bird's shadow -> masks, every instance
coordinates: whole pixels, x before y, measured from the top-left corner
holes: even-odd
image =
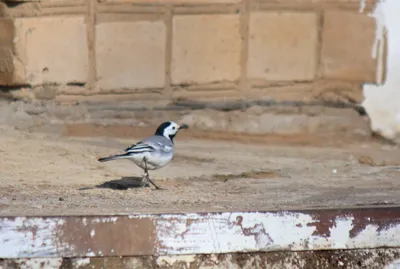
[[[106,189],[121,190],[125,190],[135,188],[142,188],[142,177],[121,177],[120,179],[116,179],[104,182],[104,183],[94,186],[94,188],[102,188]],[[93,189],[93,188],[82,188],[78,190],[84,190]]]

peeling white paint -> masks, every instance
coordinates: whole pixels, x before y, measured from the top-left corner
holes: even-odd
[[[154,219],[155,216],[154,215],[146,214],[132,214],[127,216],[129,217],[127,218],[132,219]]]
[[[378,85],[365,84],[363,90],[365,99],[362,104],[366,111],[371,121],[371,129],[389,139],[400,142],[400,76],[398,76],[400,69],[400,18],[398,15],[400,12],[400,1],[396,0],[387,0],[378,2],[373,13],[369,15],[376,19],[376,36],[372,53],[372,57],[378,59],[378,66],[377,77]],[[387,31],[387,53],[386,76],[386,81],[382,82],[383,72],[384,31]]]
[[[336,220],[337,222],[335,226],[330,229],[330,238],[334,238],[330,243],[334,248],[339,249],[346,249],[347,247],[349,236],[349,232],[353,227],[352,223],[354,218],[350,217],[351,218],[341,218]]]
[[[186,268],[190,268],[190,265],[191,263],[196,261],[196,255],[178,255],[176,256],[159,256],[156,261],[157,265],[160,266],[170,266],[174,264],[175,262],[179,263],[184,262],[186,266]]]
[[[359,11],[360,13],[364,12],[364,10],[366,6],[366,0],[361,0],[360,3],[360,7]]]
[[[95,253],[91,251],[92,252],[89,252],[85,255],[88,257],[96,257],[97,256],[96,253]]]
[[[110,222],[115,223],[118,219],[118,217],[102,217],[100,218],[96,218],[92,220],[92,223],[105,223]]]
[[[355,237],[351,239],[350,232],[353,228],[353,218],[339,218],[335,220],[335,224],[329,230],[330,236],[315,234],[316,228],[315,220],[309,214],[293,213],[280,214],[268,213],[223,213],[204,216],[193,214],[189,216],[181,215],[168,216],[157,221],[157,234],[160,244],[158,251],[161,255],[181,255],[197,253],[225,253],[241,251],[263,251],[290,250],[342,249],[364,247],[393,246],[400,246],[400,224],[378,232],[378,227],[374,225],[369,225]],[[241,226],[237,224],[237,217],[242,218]],[[172,216],[173,221],[169,221]]]
[[[64,253],[65,257],[75,253],[75,245],[61,242],[60,238],[64,236],[63,231],[59,229],[66,222],[62,217],[52,218],[46,218],[34,217],[30,218],[22,217],[17,217],[15,218],[0,218],[0,258],[7,258],[34,257],[58,257],[60,253]],[[92,223],[115,223],[118,219],[118,217],[101,217],[99,218],[95,218],[88,222],[87,218],[82,218],[82,223],[86,226]],[[101,255],[103,253],[97,253],[97,254],[90,249],[83,255],[91,257]],[[90,233],[91,238],[96,234],[93,228]]]
[[[78,258],[73,260],[73,268],[75,268],[80,269],[78,268],[83,267],[89,264],[90,264],[91,260],[90,258]]]
[[[63,219],[53,218],[44,219],[38,218],[30,218],[18,217],[14,219],[8,218],[0,219],[0,242],[1,248],[0,252],[2,257],[16,258],[21,257],[28,257],[34,254],[38,256],[54,256],[56,253],[55,245],[57,245],[57,227],[64,223]]]
[[[303,213],[283,211],[284,212],[234,212],[199,214],[174,214],[154,215],[149,218],[154,223],[156,239],[148,255],[164,256],[169,255],[185,255],[221,253],[265,251],[339,249],[359,248],[400,247],[400,223],[394,223],[389,227],[380,227],[372,223],[362,227],[353,225],[358,221],[350,215],[344,215],[335,219],[326,219],[320,224],[320,217],[307,213]],[[8,218],[0,219],[0,258],[43,257],[89,257],[109,255],[109,251],[115,255],[121,255],[121,251],[126,255],[119,247],[123,242],[110,240],[106,249],[93,245],[95,232],[93,228],[106,230],[119,229],[113,224],[118,220],[128,222],[123,225],[131,225],[136,229],[142,216],[132,217],[87,217],[87,227],[90,231],[84,239],[79,235],[75,238],[75,232],[67,225],[65,231],[62,226],[66,221],[62,217],[46,218],[37,217],[25,218]],[[82,242],[92,247],[82,250],[73,244]],[[144,254],[139,245],[130,255]],[[126,236],[139,236],[134,233]],[[78,220],[79,226],[84,221]],[[366,217],[363,222],[369,221]],[[70,231],[72,234],[63,234]],[[100,228],[98,223],[103,223]],[[188,256],[183,258],[189,260]]]
[[[230,252],[235,250],[239,244],[244,251],[246,248],[252,249],[256,246],[262,249],[273,242],[268,235],[259,232],[262,227],[256,225],[260,224],[258,213],[252,213],[242,226],[244,228],[256,228],[259,233],[257,235],[243,236],[242,228],[235,224],[238,217],[243,215],[236,213],[223,213],[219,215],[210,215],[205,217],[197,214],[179,215],[172,216],[173,222],[168,218],[161,217],[157,222],[157,235],[161,244],[165,249],[160,249],[161,253],[166,250],[168,254],[181,254],[188,253],[186,250],[198,251],[202,253],[223,252]],[[191,223],[187,225],[187,218],[191,218]],[[184,252],[174,252],[181,249]],[[269,222],[270,226],[275,223]]]

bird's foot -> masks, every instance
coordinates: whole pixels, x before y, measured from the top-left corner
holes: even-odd
[[[148,179],[150,183],[154,186],[156,190],[166,190],[166,189],[159,187],[150,179]]]
[[[147,186],[151,187],[150,186],[150,184],[154,186],[156,190],[164,190],[164,189],[157,186],[150,178],[149,174],[147,170],[145,170],[145,172],[144,176],[142,180],[142,187]]]
[[[142,188],[145,187],[150,187],[148,178],[146,176],[144,177],[143,177],[140,185]]]
[[[156,190],[166,190],[156,185],[153,180],[152,181],[148,175],[144,177],[142,182],[145,182],[146,185],[150,187],[150,184],[154,186]]]
[[[149,188],[150,186],[147,182],[145,183],[142,182],[140,186],[142,188]]]

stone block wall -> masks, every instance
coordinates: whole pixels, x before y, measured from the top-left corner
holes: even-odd
[[[26,0],[0,2],[0,85],[7,87],[27,87],[32,91],[46,85],[52,85],[56,92],[56,98],[63,99],[123,100],[134,99],[170,100],[174,99],[263,98],[278,100],[297,100],[301,101],[320,100],[355,102],[362,101],[362,83],[376,83],[382,75],[377,73],[378,59],[374,58],[376,27],[375,19],[367,15],[375,6],[375,0],[157,0]]]

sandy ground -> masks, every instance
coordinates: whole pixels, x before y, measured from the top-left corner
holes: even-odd
[[[152,134],[154,126],[141,127],[101,126],[86,124],[54,125],[46,133],[13,128],[4,123],[0,128],[1,158],[0,167],[0,215],[50,215],[131,213],[144,212],[149,213],[195,211],[269,210],[326,207],[346,207],[376,205],[400,205],[400,155],[398,147],[380,142],[364,135],[338,133],[334,134],[274,135],[245,135],[192,129],[178,135],[176,139],[177,155],[170,165],[151,174],[158,184],[167,190],[159,191],[147,188],[137,188],[137,178],[143,173],[132,162],[123,160],[99,164],[95,158],[118,152],[144,136]]]
[[[126,177],[141,175],[141,171],[131,162],[124,160],[99,164],[95,157],[115,153],[136,140],[134,138],[127,140],[107,138],[79,137],[62,137],[46,134],[31,134],[4,128],[0,135],[2,158],[0,165],[0,211],[1,215],[50,214],[108,214],[112,213],[244,210],[255,210],[389,204],[400,204],[400,155],[394,147],[370,143],[357,143],[322,147],[300,146],[292,142],[287,146],[256,142],[246,143],[205,140],[191,140],[189,134],[177,140],[177,155],[170,165],[151,174],[165,190],[161,191],[139,188],[135,188],[135,179],[127,179]],[[275,137],[274,144],[278,144]]]

